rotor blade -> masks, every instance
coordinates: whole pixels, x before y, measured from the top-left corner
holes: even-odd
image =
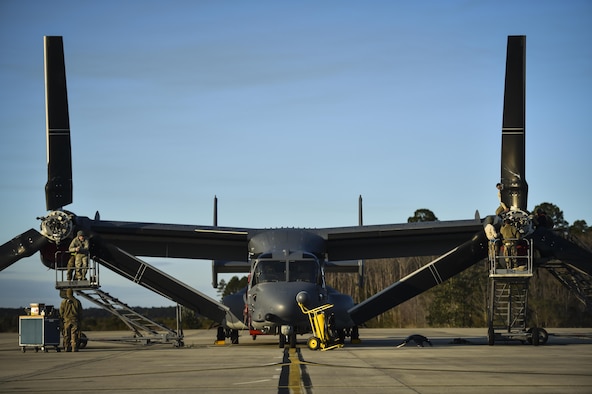
[[[112,244],[104,241],[97,237],[94,242],[97,249],[93,251],[103,266],[124,277],[142,286],[193,310],[202,315],[220,323],[224,320],[241,321],[232,314],[227,306],[210,298],[202,293],[179,280],[163,272]]]
[[[0,246],[0,271],[8,267],[19,260],[25,257],[29,257],[41,249],[47,244],[48,240],[36,230],[31,229],[26,232],[16,237],[4,244]]]
[[[72,203],[72,175],[70,129],[68,107],[63,41],[61,36],[45,36],[44,40],[45,48],[45,76],[46,98],[46,128],[47,144],[48,178],[45,188],[46,198],[46,210],[54,210]]]
[[[547,262],[557,260],[570,265],[587,274],[592,276],[592,252],[583,248],[551,230],[540,226],[534,232],[532,236],[535,247],[540,255],[539,259],[535,260],[535,264],[544,266]]]
[[[358,325],[432,288],[480,261],[487,256],[487,239],[483,231],[480,231],[470,240],[438,258],[425,266],[362,302],[358,304],[348,311],[352,320]]]
[[[528,187],[525,177],[525,56],[526,36],[509,36],[507,47],[506,72],[502,129],[501,179],[503,186],[501,194],[502,200],[509,208],[513,207],[525,211],[527,207],[527,199]]]

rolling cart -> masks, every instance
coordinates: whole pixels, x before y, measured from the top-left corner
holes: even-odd
[[[35,316],[19,316],[19,345],[24,353],[28,348],[32,348],[37,352],[40,350],[47,352],[49,347],[53,347],[59,353],[61,349],[60,344],[61,335],[60,330],[60,320],[57,318],[53,318],[40,315]]]

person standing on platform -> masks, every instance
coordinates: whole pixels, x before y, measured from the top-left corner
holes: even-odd
[[[72,240],[69,247],[69,251],[75,255],[75,268],[76,266],[75,279],[78,280],[85,280],[88,267],[89,243],[88,238],[87,240],[83,231],[77,231],[77,237]]]

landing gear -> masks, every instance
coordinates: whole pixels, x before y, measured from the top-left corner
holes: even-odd
[[[280,333],[279,336],[279,348],[284,348],[285,346],[286,341],[286,337],[285,335]]]
[[[230,335],[231,343],[234,344],[239,344],[239,334],[238,330],[231,330]]]
[[[296,348],[297,339],[296,336],[297,335],[295,331],[285,335],[287,334],[280,333],[279,336],[279,348],[284,348],[286,344],[287,342],[291,348]]]
[[[221,326],[220,325],[217,329],[217,333],[216,342],[220,342],[218,341],[224,342],[226,337],[224,328]]]
[[[359,330],[358,326],[354,326],[351,331],[351,343],[353,344],[357,344],[361,343],[361,341],[359,337]]]

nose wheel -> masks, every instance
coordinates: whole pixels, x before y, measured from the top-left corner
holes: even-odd
[[[291,334],[287,335],[281,334],[280,332],[279,339],[279,348],[284,348],[287,343],[289,343],[290,348],[295,348],[297,343],[296,336],[296,332],[292,332]]]

